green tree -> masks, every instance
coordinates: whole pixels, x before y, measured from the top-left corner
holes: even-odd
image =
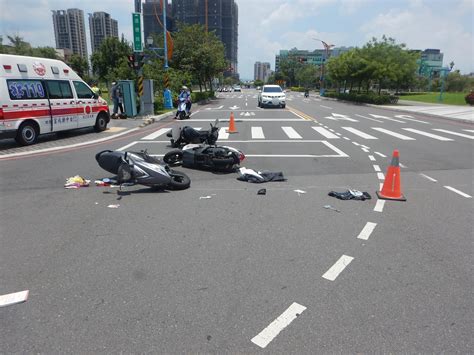
[[[315,65],[309,64],[305,64],[307,65],[303,65],[297,72],[296,75],[296,79],[299,84],[299,86],[303,86],[307,88],[312,87],[314,87],[319,80],[319,67]]]
[[[256,87],[259,86],[263,86],[264,84],[264,82],[260,80],[256,80],[255,79],[254,84]]]
[[[129,43],[123,38],[120,40],[114,37],[109,37],[104,40],[99,48],[95,51],[91,57],[93,72],[97,75],[100,80],[113,81],[119,79],[133,79],[135,76],[133,69],[129,67],[127,57],[132,54],[132,49]]]
[[[89,65],[88,61],[84,58],[76,54],[73,54],[68,61],[68,63],[71,67],[79,76],[84,77],[88,75],[89,69]]]
[[[456,70],[456,71],[449,73],[446,78],[446,91],[455,92],[462,92],[466,91],[466,92],[473,86],[474,80],[469,78],[468,76],[464,76],[460,74],[459,70]]]
[[[32,48],[32,55],[36,57],[47,58],[54,59],[58,59],[58,56],[54,48],[50,47],[35,47],[37,48]]]
[[[7,37],[10,42],[10,47],[9,52],[10,54],[21,55],[32,56],[33,52],[31,45],[27,42],[24,41],[23,38],[18,35],[12,35],[14,36],[7,35]]]

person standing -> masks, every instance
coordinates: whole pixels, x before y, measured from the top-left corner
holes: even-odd
[[[110,96],[113,103],[113,111],[112,118],[116,118],[117,116],[118,109],[119,105],[119,98],[118,93],[120,92],[117,82],[113,81],[112,84],[111,90],[111,94]]]

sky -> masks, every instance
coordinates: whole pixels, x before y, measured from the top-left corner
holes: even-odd
[[[256,61],[269,62],[273,70],[275,63],[275,56],[282,49],[296,48],[310,50],[323,49],[320,39],[337,47],[362,46],[374,37],[380,39],[384,34],[395,39],[397,43],[405,43],[409,49],[437,48],[444,52],[444,66],[454,60],[455,68],[466,74],[474,71],[474,0],[262,0],[235,0],[239,8],[238,59],[238,69],[241,79],[253,79],[253,66]],[[119,34],[124,33],[126,39],[131,40],[132,28],[131,14],[134,10],[133,0],[0,0],[0,34],[7,43],[6,35],[19,35],[34,46],[55,46],[51,10],[79,8],[85,11],[86,32],[90,54],[90,42],[87,13],[98,11],[106,11],[119,22]]]

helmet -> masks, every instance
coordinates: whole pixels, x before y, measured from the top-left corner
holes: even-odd
[[[188,87],[183,85],[181,88],[183,90],[188,90]]]

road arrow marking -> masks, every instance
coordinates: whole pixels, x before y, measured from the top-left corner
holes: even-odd
[[[229,109],[234,110],[238,109],[240,107],[233,105],[235,106],[229,107]]]
[[[332,113],[332,116],[326,116],[325,118],[337,121],[338,120],[345,120],[353,122],[358,122],[360,121],[351,118],[346,115],[339,114],[335,113]]]
[[[430,124],[429,122],[421,121],[422,120],[413,119],[413,117],[408,115],[395,115],[395,117],[402,119],[403,119],[416,122],[426,124]]]

